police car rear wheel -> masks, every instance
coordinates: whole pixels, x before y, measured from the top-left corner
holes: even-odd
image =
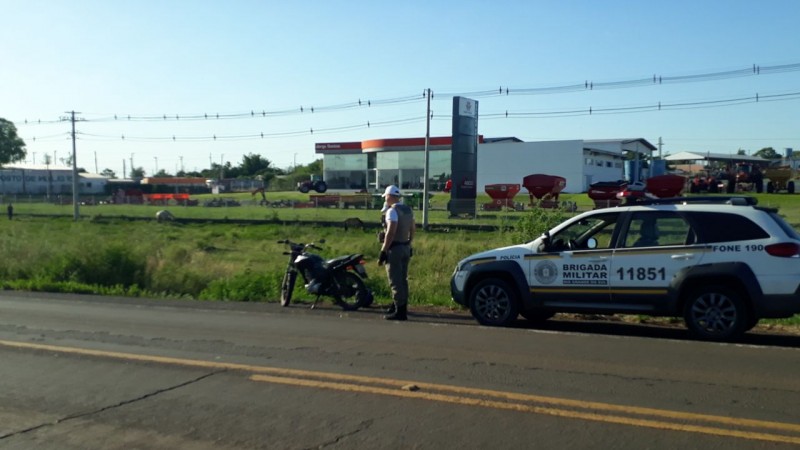
[[[496,326],[507,326],[513,323],[516,319],[519,313],[519,307],[516,293],[505,281],[495,278],[491,278],[482,281],[476,285],[471,294],[469,303],[471,312],[477,321],[483,325]]]
[[[692,334],[702,339],[717,340],[726,340],[737,336],[743,333],[750,322],[747,317],[747,311],[741,297],[731,290],[721,286],[707,286],[692,291],[687,298],[684,316],[686,324]]]

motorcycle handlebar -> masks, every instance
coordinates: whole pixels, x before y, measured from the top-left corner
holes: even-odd
[[[282,240],[278,240],[277,243],[284,244],[288,245],[294,249],[294,247],[298,247],[298,251],[302,247],[303,250],[309,248],[322,251],[323,249],[313,243],[306,244],[298,243],[293,242],[288,239],[284,239]],[[319,241],[324,243],[324,239]]]

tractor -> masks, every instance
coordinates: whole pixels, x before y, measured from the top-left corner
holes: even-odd
[[[298,191],[305,194],[313,190],[319,193],[323,193],[327,191],[327,186],[326,182],[321,179],[312,176],[312,179],[298,182],[297,187]]]

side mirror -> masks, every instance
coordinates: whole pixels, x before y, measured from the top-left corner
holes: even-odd
[[[588,249],[593,249],[597,248],[598,244],[598,242],[595,238],[591,237],[593,238],[589,238],[586,243]]]
[[[551,237],[549,231],[547,231],[543,233],[541,237],[540,236],[541,242],[539,247],[537,250],[540,252],[544,252],[549,251],[549,249],[551,245]]]

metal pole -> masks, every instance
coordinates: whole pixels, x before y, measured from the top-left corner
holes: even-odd
[[[423,216],[423,230],[428,231],[428,221],[429,207],[428,203],[429,187],[429,151],[430,129],[430,109],[431,89],[426,90],[427,98],[426,127],[426,133],[424,147],[424,172],[423,176],[424,180],[423,187],[423,196],[422,200]]]
[[[76,147],[75,118],[75,111],[71,111],[72,137],[72,176],[73,198],[74,220],[79,221],[79,188],[76,155]]]

